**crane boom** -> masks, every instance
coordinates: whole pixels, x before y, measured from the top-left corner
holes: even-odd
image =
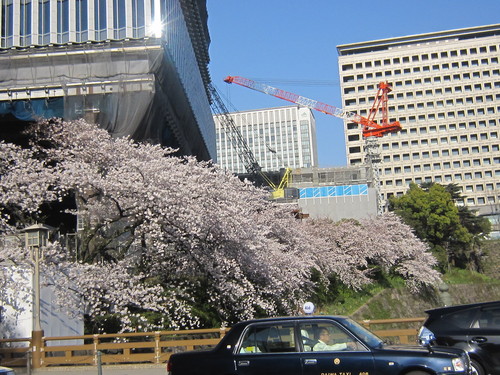
[[[225,130],[227,135],[238,154],[247,172],[255,176],[261,175],[261,167],[255,158],[253,154],[233,120],[229,113],[229,112],[219,94],[214,86],[210,85],[209,88],[212,99],[211,107],[214,114],[219,116],[222,125]]]
[[[272,195],[273,199],[282,198],[284,197],[284,190],[290,178],[291,169],[287,168],[282,179],[280,184],[277,186],[262,170],[252,151],[243,137],[235,123],[217,90],[213,85],[209,85],[209,89],[211,94],[212,100],[211,107],[214,114],[218,116],[221,125],[237,153],[247,172],[248,173],[253,176],[257,183],[260,179],[273,189]]]
[[[392,90],[387,82],[381,82],[379,85],[377,96],[370,112],[369,119],[355,113],[324,103],[311,99],[246,78],[238,76],[228,76],[223,80],[227,83],[233,83],[297,104],[316,110],[323,113],[357,123],[363,126],[362,133],[364,137],[372,137],[370,136],[380,137],[388,133],[397,132],[401,130],[401,126],[399,122],[388,123],[387,114],[387,94]],[[382,124],[376,123],[373,119],[380,108],[383,116]]]

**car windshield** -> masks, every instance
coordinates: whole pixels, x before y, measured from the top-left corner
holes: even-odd
[[[371,347],[375,348],[379,348],[384,344],[383,340],[370,331],[365,328],[353,320],[346,318],[341,321],[341,324],[345,326],[345,327]]]

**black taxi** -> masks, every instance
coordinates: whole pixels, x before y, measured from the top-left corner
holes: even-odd
[[[463,350],[450,348],[424,348],[420,346],[401,345],[397,346],[389,345],[374,334],[348,317],[338,316],[307,316],[273,318],[245,321],[235,325],[213,350],[207,351],[176,353],[170,357],[167,367],[168,375],[438,375],[457,374],[466,375],[470,373],[469,357]]]

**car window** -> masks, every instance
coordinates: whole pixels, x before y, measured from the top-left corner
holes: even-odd
[[[473,327],[474,323],[473,321],[477,314],[477,309],[470,309],[466,310],[460,311],[448,314],[443,320],[446,321],[446,325],[450,328],[468,328]]]
[[[241,353],[268,353],[291,352],[296,351],[295,337],[293,324],[277,324],[275,325],[253,325],[248,328],[244,334],[239,351]]]
[[[486,308],[480,310],[478,315],[476,319],[475,319],[473,323],[472,328],[483,328],[496,329],[500,329],[500,308]]]
[[[341,323],[352,333],[356,335],[363,340],[370,346],[376,348],[383,346],[384,341],[379,337],[355,321],[348,318],[349,319],[344,319]]]
[[[353,337],[348,334],[344,329],[332,322],[308,322],[306,323],[301,323],[300,328],[301,338],[304,350],[305,351],[337,351],[355,349],[355,346],[352,345],[354,341]]]

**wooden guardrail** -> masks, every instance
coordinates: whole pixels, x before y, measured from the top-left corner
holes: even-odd
[[[361,324],[382,338],[394,344],[416,344],[417,340],[418,330],[425,320],[424,316],[419,318],[407,318],[389,319],[367,320],[360,322]]]
[[[201,350],[214,347],[229,330],[228,327],[218,329],[200,329],[176,331],[162,331],[139,333],[103,334],[76,336],[50,337],[43,337],[42,342],[40,366],[96,365],[99,359],[102,364],[164,363],[173,353],[191,350]],[[369,320],[359,322],[379,336],[394,343],[409,344],[416,342],[417,331],[425,318]],[[0,365],[12,367],[26,367],[33,349],[31,338],[19,338],[17,339],[0,339]],[[65,341],[77,341],[77,344],[67,345],[58,345]]]

